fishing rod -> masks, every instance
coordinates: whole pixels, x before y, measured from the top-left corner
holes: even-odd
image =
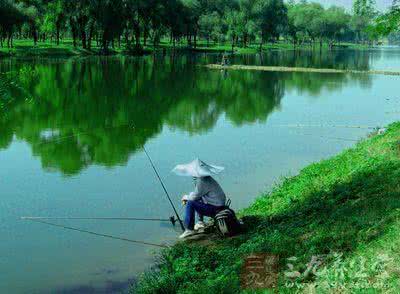
[[[79,232],[93,235],[112,239],[128,242],[133,243],[144,245],[159,247],[164,248],[168,248],[168,246],[160,244],[153,243],[142,241],[130,239],[127,238],[110,235],[96,232],[82,229],[63,225],[50,222],[39,219],[29,218],[24,218],[27,220],[44,224],[51,226],[57,227],[69,230],[77,231]]]
[[[180,224],[182,230],[185,231],[185,228],[181,219],[175,207],[165,186],[160,176],[158,171],[153,162],[144,145],[143,144],[142,148],[148,159],[164,191],[173,209],[178,221]]]
[[[172,216],[168,219],[147,218],[143,218],[121,217],[40,217],[24,216],[19,219],[24,220],[118,220],[139,221],[150,221],[167,222],[171,222],[174,226],[176,222],[176,217]]]

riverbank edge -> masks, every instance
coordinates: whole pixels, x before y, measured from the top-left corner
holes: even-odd
[[[385,75],[400,76],[400,71],[371,70],[365,70],[343,69],[315,68],[293,67],[271,66],[244,65],[227,65],[213,64],[209,64],[204,66],[209,69],[220,70],[234,70],[257,71],[282,72],[292,72],[315,73],[325,73],[336,74],[340,73],[347,74],[366,74]]]
[[[400,234],[400,188],[397,180],[400,175],[400,122],[390,124],[384,134],[375,133],[335,156],[310,165],[301,170],[298,175],[286,178],[269,192],[262,194],[247,208],[241,210],[239,214],[245,221],[245,232],[237,237],[214,241],[207,245],[181,242],[161,252],[154,266],[140,277],[138,284],[132,287],[132,293],[225,293],[247,292],[241,288],[240,276],[243,259],[248,255],[254,253],[266,253],[275,254],[280,257],[279,272],[279,290],[283,293],[292,293],[297,289],[319,289],[320,293],[327,293],[336,289],[351,290],[360,282],[360,272],[364,281],[380,282],[388,291],[394,290],[400,286],[400,274],[396,266],[400,261]],[[313,256],[325,256],[318,269],[318,275],[302,276]],[[287,287],[288,279],[284,273],[288,268],[288,259],[292,257],[293,272],[301,274],[290,281],[295,289]],[[336,274],[343,271],[343,276]],[[358,260],[368,261],[363,263]]]
[[[156,48],[150,47],[144,47],[143,49],[130,51],[123,49],[111,49],[107,52],[97,49],[87,50],[89,49],[75,48],[69,44],[62,44],[58,46],[54,44],[40,44],[37,46],[32,46],[28,40],[20,40],[20,45],[17,40],[15,48],[0,47],[0,58],[11,57],[18,57],[22,58],[35,57],[61,57],[84,56],[106,56],[111,55],[134,56],[142,56],[156,53],[177,52],[202,53],[232,53],[232,47],[228,45],[212,45],[208,47],[203,45],[196,48],[189,47],[184,45],[177,46],[174,48],[169,44],[164,44]],[[318,51],[320,50],[319,46],[300,45],[296,47],[288,43],[277,43],[275,44],[266,44],[262,47],[262,51],[264,52],[272,50],[311,50]],[[245,48],[241,47],[235,47],[233,53],[236,54],[254,54],[260,52],[260,47],[257,45],[253,45]],[[372,48],[370,46],[366,45],[347,43],[334,47],[334,49],[354,49],[352,50]],[[327,46],[323,46],[321,50],[328,50]]]

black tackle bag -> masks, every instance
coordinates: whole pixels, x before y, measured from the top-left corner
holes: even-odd
[[[241,229],[241,225],[239,221],[236,216],[235,212],[230,208],[228,206],[216,214],[214,218],[215,222],[215,224],[221,234],[226,237],[233,236],[239,233]]]

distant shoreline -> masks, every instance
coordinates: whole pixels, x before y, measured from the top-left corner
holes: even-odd
[[[260,52],[260,45],[256,44],[245,47],[234,47],[232,53],[232,47],[228,45],[213,44],[209,46],[200,42],[196,48],[188,46],[187,44],[179,44],[175,47],[169,43],[163,43],[157,47],[148,46],[138,49],[127,50],[124,45],[111,49],[106,52],[102,51],[99,47],[95,46],[90,50],[72,46],[72,40],[66,40],[59,45],[49,42],[39,42],[35,47],[32,40],[18,40],[14,40],[14,44],[13,48],[4,47],[0,47],[0,58],[9,57],[59,57],[82,56],[106,56],[111,55],[134,56],[142,56],[152,54],[156,52],[166,53],[173,52],[208,53],[216,53],[253,54]],[[293,44],[282,42],[266,44],[262,46],[262,52],[273,50],[313,50],[317,52],[321,50],[329,50],[327,44],[322,45],[322,49],[316,42],[313,47],[308,44],[294,47]],[[342,43],[342,44],[334,46],[334,50],[339,49],[350,49],[354,50],[371,48],[371,46],[351,43]]]

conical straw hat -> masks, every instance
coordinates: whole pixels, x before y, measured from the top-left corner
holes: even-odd
[[[224,170],[224,167],[217,166],[208,164],[198,159],[193,160],[195,161],[189,162],[191,163],[177,165],[177,166],[171,171],[180,176],[184,176],[199,177],[197,178],[203,177],[210,176],[218,174]]]

